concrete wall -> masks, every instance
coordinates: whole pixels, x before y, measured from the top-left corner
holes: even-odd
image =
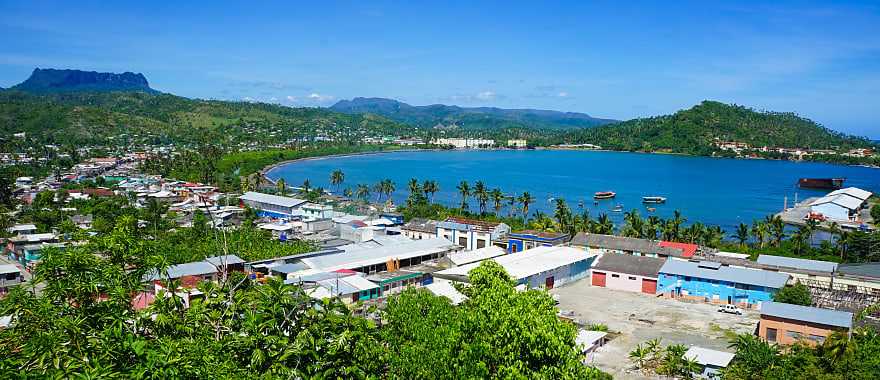
[[[758,336],[765,340],[768,339],[767,329],[776,329],[776,340],[772,342],[782,345],[787,345],[802,341],[811,345],[821,344],[829,335],[835,331],[845,331],[847,329],[806,322],[791,320],[769,316],[762,316],[761,320],[759,323]]]
[[[646,277],[616,272],[601,270],[593,270],[594,274],[600,272],[606,273],[606,288],[641,293],[643,280],[644,279],[656,280],[656,278]]]
[[[585,278],[589,278],[591,266],[596,257],[591,257],[569,265],[559,267],[550,271],[539,273],[519,281],[520,284],[526,284],[531,288],[540,288],[545,286],[547,278],[552,276],[554,280],[553,288]]]
[[[437,228],[437,237],[445,238],[453,243],[461,246],[466,250],[474,250],[492,245],[492,240],[490,234],[486,233],[479,233],[472,231],[461,231],[439,227]],[[479,241],[482,241],[484,245],[480,246]]]

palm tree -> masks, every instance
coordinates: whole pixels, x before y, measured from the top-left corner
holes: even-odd
[[[769,216],[764,220],[770,227],[771,234],[773,235],[775,244],[778,247],[781,243],[785,235],[785,224],[780,216]]]
[[[485,213],[486,205],[489,199],[489,195],[485,185],[482,181],[477,181],[474,186],[473,193],[478,201],[480,212],[481,214]]]
[[[422,184],[422,189],[426,196],[429,196],[429,202],[433,203],[434,194],[440,190],[436,182],[431,180],[427,180]]]
[[[381,182],[382,184],[383,191],[389,200],[396,189],[394,182],[390,179],[386,179]]]
[[[644,221],[639,214],[637,210],[633,209],[634,210],[629,211],[624,214],[624,218],[625,224],[621,232],[623,236],[638,238],[642,238],[644,234],[643,232],[644,228]]]
[[[805,226],[801,226],[798,230],[794,232],[790,235],[790,239],[794,244],[795,248],[795,252],[800,255],[802,252],[805,244],[806,244],[810,234],[809,227]]]
[[[686,218],[683,218],[679,210],[674,210],[674,216],[672,220],[672,228],[673,240],[677,241],[681,240],[681,235],[680,230],[681,226],[686,220]]]
[[[337,169],[332,172],[330,176],[330,184],[336,186],[337,193],[339,190],[340,185],[344,182],[344,174],[341,170]]]
[[[742,248],[746,248],[746,243],[749,238],[749,227],[743,223],[739,223],[735,232],[734,236],[739,242]]]
[[[300,194],[305,195],[307,195],[310,191],[311,188],[310,181],[309,179],[305,179],[301,187]]]
[[[464,210],[468,209],[468,198],[471,194],[471,190],[470,186],[467,181],[462,180],[460,184],[456,187],[459,192],[461,196],[461,204],[460,208]]]
[[[805,226],[811,246],[814,242],[813,238],[815,230],[818,228],[818,222],[812,219],[808,219],[807,221]]]
[[[343,195],[347,198],[352,198],[353,194],[353,190],[349,187],[348,187],[343,191]]]
[[[500,213],[505,197],[502,191],[498,188],[494,188],[489,192],[489,196],[493,202],[493,206],[496,216],[500,217]]]
[[[276,184],[279,195],[284,196],[285,196],[287,192],[287,188],[285,180],[282,178],[276,182]]]
[[[610,219],[607,214],[603,213],[599,215],[599,216],[594,227],[592,229],[594,233],[600,234],[609,235],[613,234],[614,228],[613,222]]]
[[[358,184],[355,193],[356,197],[364,201],[365,201],[369,198],[370,194],[370,187],[364,184]]]
[[[769,230],[767,224],[757,220],[755,220],[752,225],[751,229],[751,233],[754,237],[758,244],[760,248],[764,248],[765,241],[769,233]]]
[[[525,192],[518,198],[518,202],[522,205],[523,214],[523,218],[527,220],[528,216],[529,205],[533,203],[534,199],[529,192]]]
[[[554,200],[555,206],[555,210],[554,217],[562,230],[568,230],[571,223],[571,212],[566,202],[563,198],[558,198]]]
[[[384,195],[385,191],[385,187],[384,180],[380,181],[373,185],[373,190],[376,194],[377,195],[376,202],[380,202],[382,196]]]

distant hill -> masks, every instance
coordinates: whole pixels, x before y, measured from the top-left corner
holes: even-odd
[[[120,74],[64,69],[44,69],[36,68],[28,79],[21,83],[12,87],[12,89],[38,94],[72,92],[83,92],[130,91],[141,91],[149,93],[159,93],[152,89],[144,75],[139,73],[124,72]]]
[[[130,144],[197,144],[206,143],[228,147],[266,146],[294,140],[320,141],[328,139],[343,142],[356,142],[366,136],[417,136],[415,128],[375,115],[347,115],[320,108],[294,108],[271,104],[193,99],[167,94],[138,91],[130,92],[96,92],[66,91],[34,94],[16,89],[0,91],[0,135],[6,136],[25,131],[29,139],[42,143],[73,144],[105,144],[109,142],[120,147]]]
[[[437,126],[452,127],[456,126],[469,129],[535,128],[552,129],[587,128],[614,122],[617,120],[595,118],[583,113],[528,109],[504,109],[492,107],[463,107],[438,104],[422,106],[413,106],[396,100],[383,98],[364,98],[358,97],[351,100],[341,100],[329,108],[334,111],[350,114],[359,114],[370,113],[384,116],[397,121],[420,127],[432,127]]]
[[[714,101],[704,101],[697,106],[668,115],[636,119],[585,130],[572,131],[561,137],[564,142],[597,144],[607,149],[634,151],[661,151],[692,154],[709,154],[714,150],[713,143],[717,140],[744,142],[754,147],[768,146],[773,147],[826,149],[842,149],[874,146],[871,141],[831,130],[813,121],[791,113],[760,111],[737,105],[726,104]]]

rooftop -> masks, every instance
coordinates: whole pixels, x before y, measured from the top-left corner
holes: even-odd
[[[849,187],[847,188],[839,189],[828,194],[831,195],[835,195],[844,194],[863,200],[867,200],[873,194],[869,191],[868,191],[854,187]]]
[[[682,250],[668,247],[662,247],[659,241],[618,236],[587,233],[581,233],[577,234],[571,241],[571,245],[632,252],[636,252],[666,256],[678,257],[682,257]]]
[[[642,276],[656,278],[660,269],[665,264],[665,259],[613,253],[607,253],[600,256],[597,262],[593,267],[594,270],[601,270]]]
[[[490,246],[470,251],[460,252],[448,255],[449,260],[455,265],[459,266],[484,260],[492,258],[506,254],[506,251],[502,248],[495,246]]]
[[[491,222],[471,219],[458,217],[448,217],[445,221],[440,223],[440,226],[445,228],[460,229],[471,229],[484,232],[492,232],[497,227],[504,223],[496,222]],[[469,226],[471,227],[462,228],[462,226]]]
[[[384,263],[391,259],[404,259],[444,252],[457,248],[457,246],[442,238],[431,238],[420,240],[414,240],[368,248],[360,248],[345,246],[340,248],[343,252],[329,254],[301,259],[304,263],[314,269],[329,271],[340,269],[351,269]]]
[[[17,273],[21,272],[21,271],[16,265],[10,264],[2,264],[4,265],[0,265],[0,274]]]
[[[562,239],[568,237],[569,235],[565,233],[555,232],[549,232],[533,230],[523,230],[510,233],[508,236],[514,237],[518,237],[535,238],[543,240],[553,240]]]
[[[788,257],[767,255],[758,255],[757,262],[761,264],[771,265],[790,268],[800,269],[823,272],[833,272],[837,270],[838,264],[833,262],[822,261]]]
[[[523,279],[533,275],[551,270],[596,256],[578,248],[555,246],[556,247],[541,246],[514,254],[500,256],[491,259],[503,266],[510,276],[517,280]],[[481,264],[478,262],[444,270],[436,273],[439,275],[460,276],[467,276],[468,272]]]
[[[793,320],[801,321],[831,326],[850,328],[852,327],[853,314],[848,312],[818,308],[814,307],[775,302],[764,302],[761,306],[761,315],[764,315]]]
[[[708,349],[703,347],[691,346],[684,355],[685,358],[692,360],[703,366],[707,365],[717,367],[727,367],[731,360],[734,358],[735,354],[727,352]]]
[[[847,194],[839,194],[835,195],[828,195],[820,198],[810,203],[810,206],[815,206],[823,204],[832,203],[843,207],[851,210],[855,210],[859,208],[864,201],[864,200],[851,196]]]
[[[449,299],[453,305],[457,305],[466,300],[468,297],[461,293],[454,287],[450,281],[442,279],[434,279],[434,282],[425,286],[426,289],[435,295],[445,297]]]
[[[306,203],[307,201],[299,199],[274,195],[255,192],[247,192],[238,198],[241,200],[257,202],[276,205],[284,207],[294,207]]]
[[[708,262],[695,262],[669,258],[660,270],[660,273],[694,277],[705,279],[760,286],[778,289],[783,287],[788,280],[789,275],[783,273],[754,269],[741,268],[728,266],[721,266],[716,269],[712,269],[705,264]]]

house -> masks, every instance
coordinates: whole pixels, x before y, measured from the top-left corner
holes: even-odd
[[[7,227],[7,231],[12,234],[18,236],[22,235],[35,234],[37,231],[37,227],[33,224],[17,224],[13,226],[8,228]]]
[[[57,236],[53,233],[41,233],[37,234],[23,234],[7,239],[6,251],[9,259],[17,261],[24,265],[39,260],[41,256],[40,251],[44,248],[49,247],[53,243],[57,243]]]
[[[301,206],[308,202],[307,201],[299,199],[255,192],[247,192],[238,198],[242,207],[247,206],[255,210],[259,216],[277,218],[291,218],[299,213],[295,212]]]
[[[823,197],[816,199],[809,204],[811,212],[823,215],[828,219],[836,221],[859,221],[859,211],[867,205],[867,200],[871,197],[872,193],[868,191],[853,187],[850,187],[834,191]]]
[[[571,241],[569,245],[582,248],[596,254],[611,253],[626,254],[638,256],[665,258],[669,257],[688,258],[693,256],[697,246],[692,244],[664,242],[652,240],[610,235],[606,235],[587,233],[578,233]]]
[[[580,329],[576,337],[576,344],[582,347],[582,353],[587,354],[593,353],[601,347],[605,345],[607,334],[607,332],[586,330]]]
[[[264,223],[257,225],[257,228],[263,230],[270,231],[270,232],[274,238],[279,239],[283,241],[292,236],[297,232],[301,230],[303,225],[301,222],[290,222],[284,223],[278,222],[280,223]]]
[[[413,240],[418,240],[437,237],[437,227],[439,222],[437,221],[419,218],[414,218],[401,227],[402,234]]]
[[[300,206],[301,214],[304,218],[309,219],[328,219],[332,218],[336,216],[332,206],[328,205],[318,204],[309,202],[304,204]]]
[[[687,359],[695,362],[699,365],[701,369],[698,376],[705,379],[721,379],[720,370],[726,368],[736,354],[727,352],[714,350],[695,346],[691,346],[683,356]]]
[[[361,243],[338,247],[334,250],[325,254],[302,258],[301,262],[313,270],[320,271],[333,271],[341,269],[346,269],[369,274],[386,271],[391,271],[416,265],[422,262],[441,258],[451,253],[461,249],[457,246],[444,239],[436,238],[411,241],[401,237],[401,239],[394,239],[382,240],[385,244],[378,245],[374,242],[370,244]],[[383,238],[393,238],[390,236],[383,236]]]
[[[10,287],[18,285],[25,282],[24,276],[21,270],[18,266],[11,264],[0,265],[0,295],[6,294],[9,290]]]
[[[592,285],[611,289],[656,295],[659,271],[665,263],[665,259],[614,253],[605,253],[598,258],[592,269]]]
[[[339,297],[343,302],[348,304],[375,299],[380,297],[379,286],[361,276],[350,273],[331,272],[332,277],[326,276],[315,281],[316,286],[307,291],[312,298],[322,299],[334,297]]]
[[[512,232],[507,235],[508,241],[507,247],[508,253],[514,253],[540,246],[556,246],[566,243],[571,236],[565,233],[537,231],[533,230],[523,230],[525,231]]]
[[[202,281],[210,281],[219,278],[222,274],[234,271],[243,271],[243,267],[244,261],[236,255],[228,255],[224,256],[210,257],[202,261],[171,265],[161,272],[155,272],[145,275],[145,280],[150,281],[155,281],[169,279],[174,280],[181,279],[185,277],[195,277]]]
[[[789,278],[789,274],[763,270],[729,266],[720,263],[707,261],[691,261],[669,258],[660,269],[658,276],[658,294],[662,294],[668,297],[720,304],[736,304],[742,307],[754,308],[761,308],[762,303],[770,301],[773,295],[786,284]]]
[[[87,230],[91,229],[93,221],[93,217],[90,213],[86,215],[74,215],[70,217],[71,222],[79,228]]]
[[[510,231],[510,227],[504,223],[496,222],[489,222],[457,217],[449,217],[444,221],[437,224],[437,229],[436,236],[443,238],[460,246],[467,250],[472,250],[486,247],[501,242],[506,242],[505,237]]]
[[[380,286],[379,294],[382,298],[402,291],[409,286],[422,286],[431,283],[432,279],[430,274],[418,271],[402,270],[392,270],[390,271],[380,272],[369,275],[366,279]]]
[[[853,323],[853,314],[848,312],[824,309],[813,307],[774,302],[765,302],[761,309],[761,317],[758,327],[758,336],[768,342],[783,345],[793,344],[800,341],[812,345],[822,344],[827,337],[833,333],[839,331],[849,333]]]
[[[491,259],[502,266],[518,285],[523,285],[530,288],[538,288],[543,287],[548,289],[587,277],[596,255],[577,248],[559,246],[555,247],[541,246],[515,254],[503,255]],[[482,262],[475,262],[469,264],[444,270],[434,273],[435,277],[456,281],[467,281],[468,272],[479,266]]]
[[[453,305],[458,305],[469,298],[457,290],[450,281],[442,279],[434,279],[432,283],[423,286],[434,295],[448,298]]]

